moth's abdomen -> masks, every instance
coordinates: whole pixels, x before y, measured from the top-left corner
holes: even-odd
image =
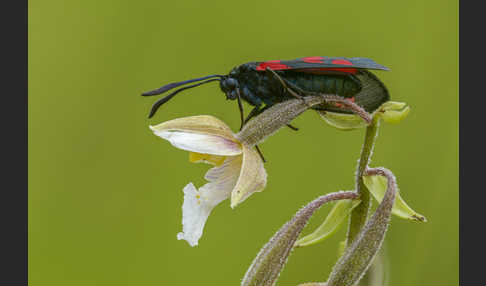
[[[384,84],[373,74],[366,70],[359,70],[356,74],[350,75],[335,75],[313,74],[287,71],[282,73],[284,78],[304,91],[327,94],[334,94],[352,99],[357,104],[364,108],[368,112],[374,112],[380,105],[389,100],[390,96]],[[345,113],[352,113],[351,111],[343,109],[333,104],[323,104],[316,107],[315,109]]]
[[[283,78],[306,92],[317,93],[334,94],[349,98],[361,90],[361,86],[359,82],[354,80],[349,76],[345,75],[323,74],[314,74],[308,73],[287,71],[281,73]]]
[[[348,98],[364,108],[367,112],[372,112],[384,102],[389,100],[389,94],[385,87],[377,77],[367,70],[357,70],[355,74],[319,74],[295,71],[287,70],[289,71],[275,71],[281,78],[305,93],[313,94],[314,93],[339,95]],[[238,72],[238,79],[240,86],[244,87],[241,94],[242,98],[250,104],[254,106],[259,106],[263,103],[268,106],[294,98],[289,92],[286,92],[284,87],[276,77],[268,72],[256,72],[252,70],[246,70]],[[320,105],[314,108],[315,109],[344,113],[351,113],[351,111],[342,108],[338,105],[329,103]]]

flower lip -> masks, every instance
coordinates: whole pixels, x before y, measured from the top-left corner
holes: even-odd
[[[205,179],[209,182],[197,189],[191,182],[183,189],[184,194],[183,211],[183,231],[177,235],[178,239],[184,239],[192,246],[197,245],[199,240],[202,235],[205,224],[213,208],[223,201],[229,198],[239,178],[243,156],[237,156],[227,157],[223,164],[212,168],[205,174]]]

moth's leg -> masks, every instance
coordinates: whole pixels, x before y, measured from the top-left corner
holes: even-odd
[[[240,113],[241,120],[241,124],[240,131],[246,123],[249,120],[253,117],[261,113],[263,110],[264,109],[260,110],[260,106],[255,106],[257,107],[253,108],[245,120],[244,118],[244,114],[243,107],[241,101],[239,90],[237,88],[237,96]],[[263,155],[263,154],[259,148],[258,145],[255,145],[255,148],[263,162],[264,162],[265,164],[266,160]]]
[[[264,163],[268,162],[265,160],[267,159],[265,159],[263,154],[258,146],[259,145],[255,145],[255,148],[263,162]]]
[[[278,75],[275,71],[268,67],[266,69],[267,73],[268,72],[276,78],[282,85],[287,92],[293,96],[304,101],[305,102],[304,97],[298,94],[290,88],[289,87],[290,84],[285,80]],[[296,87],[294,86],[292,85],[292,87]]]
[[[297,90],[300,94],[304,94],[305,92],[299,88],[282,78],[273,70],[268,67],[266,69],[267,73],[268,72],[276,78],[281,83],[285,90],[295,97],[302,100],[305,104],[305,99],[300,95],[293,90],[293,89]],[[288,127],[295,131],[299,131],[299,128],[295,127],[290,124],[287,124]]]
[[[258,105],[254,107],[250,112],[246,118],[245,120],[244,118],[244,124],[245,124],[252,118],[258,115],[264,110],[267,108],[261,109],[260,110],[260,105]]]
[[[237,96],[237,100],[240,113],[240,121],[241,119],[240,132],[245,124],[244,113],[243,105],[242,105],[240,93],[238,87],[236,90]]]
[[[287,126],[291,129],[295,131],[298,131],[300,129],[290,124],[287,124]]]

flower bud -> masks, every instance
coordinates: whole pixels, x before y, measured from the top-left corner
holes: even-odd
[[[384,121],[388,123],[398,123],[402,121],[403,119],[407,117],[410,111],[410,106],[409,106],[405,103],[401,102],[389,101],[382,104],[382,105],[377,112]]]

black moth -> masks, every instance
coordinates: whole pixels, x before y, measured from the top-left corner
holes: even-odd
[[[226,94],[226,98],[232,100],[238,99],[242,126],[249,120],[274,104],[293,98],[317,93],[338,95],[354,102],[370,113],[374,111],[390,98],[388,91],[382,82],[368,70],[383,70],[388,71],[389,69],[367,58],[319,57],[306,57],[287,61],[276,60],[261,62],[249,62],[233,68],[228,75],[214,75],[168,84],[158,89],[141,94],[145,96],[158,95],[180,86],[186,85],[155,102],[149,114],[150,119],[160,107],[181,91],[214,81],[219,81],[221,90]],[[349,109],[343,108],[339,103],[318,105],[312,108],[321,112],[352,113]],[[241,100],[245,101],[254,107],[245,119]],[[189,86],[185,84],[198,82]]]

